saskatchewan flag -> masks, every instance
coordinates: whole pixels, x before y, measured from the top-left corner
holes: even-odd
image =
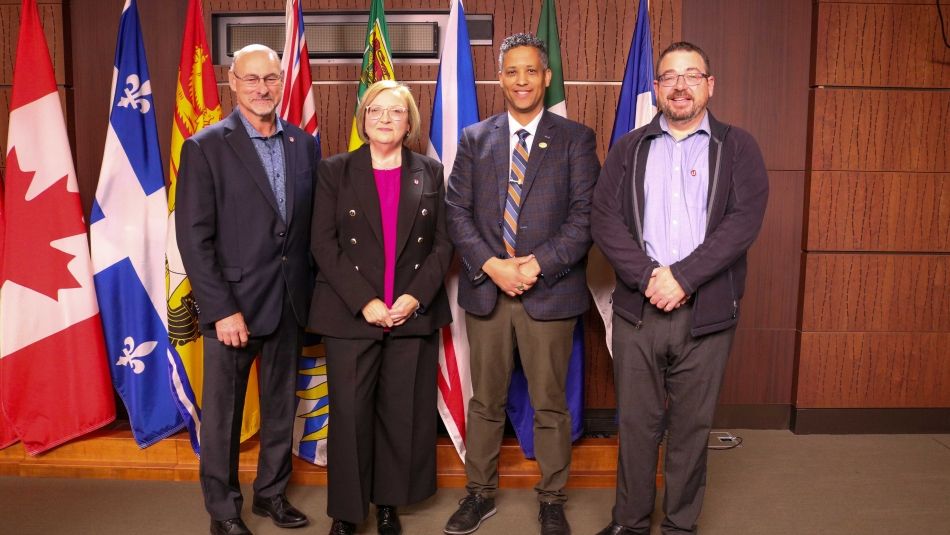
[[[548,53],[549,67],[552,72],[551,82],[545,93],[544,108],[563,117],[567,117],[563,74],[556,11],[555,0],[543,0],[542,8],[536,37],[545,43]]]
[[[381,80],[395,80],[389,43],[388,31],[384,11],[383,0],[372,0],[367,28],[366,41],[359,83],[357,107],[361,105],[361,100],[367,88],[372,84]],[[357,149],[363,144],[357,133],[357,127],[354,114],[348,149],[352,151]]]

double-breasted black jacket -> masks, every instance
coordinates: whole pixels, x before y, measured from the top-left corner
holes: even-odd
[[[314,213],[311,231],[311,250],[318,267],[308,327],[315,332],[332,337],[382,339],[384,330],[365,321],[361,309],[374,298],[383,298],[385,261],[379,199],[374,177],[369,146],[364,146],[353,152],[339,154],[321,161],[314,196]],[[418,313],[391,331],[392,336],[416,336],[429,335],[452,320],[443,282],[452,258],[452,246],[446,230],[443,167],[438,161],[403,148],[397,230],[394,299],[406,293],[420,301]]]

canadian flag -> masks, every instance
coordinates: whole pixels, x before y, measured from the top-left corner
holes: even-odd
[[[21,440],[28,454],[34,455],[109,423],[116,415],[92,273],[86,229],[59,95],[35,0],[23,0],[20,29],[11,98],[3,208],[5,224],[0,295],[0,410],[0,440]]]

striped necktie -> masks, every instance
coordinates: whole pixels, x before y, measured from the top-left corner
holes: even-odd
[[[522,187],[529,154],[525,140],[529,132],[521,128],[515,133],[519,138],[511,157],[511,164],[504,218],[503,235],[507,254],[511,257],[516,257],[516,242],[519,214],[521,206]]]

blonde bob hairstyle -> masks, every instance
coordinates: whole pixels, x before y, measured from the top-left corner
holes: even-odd
[[[381,80],[368,87],[361,100],[356,112],[356,121],[358,137],[365,144],[369,143],[365,128],[366,109],[382,91],[391,91],[397,96],[402,98],[408,110],[408,125],[409,129],[402,145],[408,145],[414,143],[419,135],[420,113],[409,88],[401,83],[391,80]]]

